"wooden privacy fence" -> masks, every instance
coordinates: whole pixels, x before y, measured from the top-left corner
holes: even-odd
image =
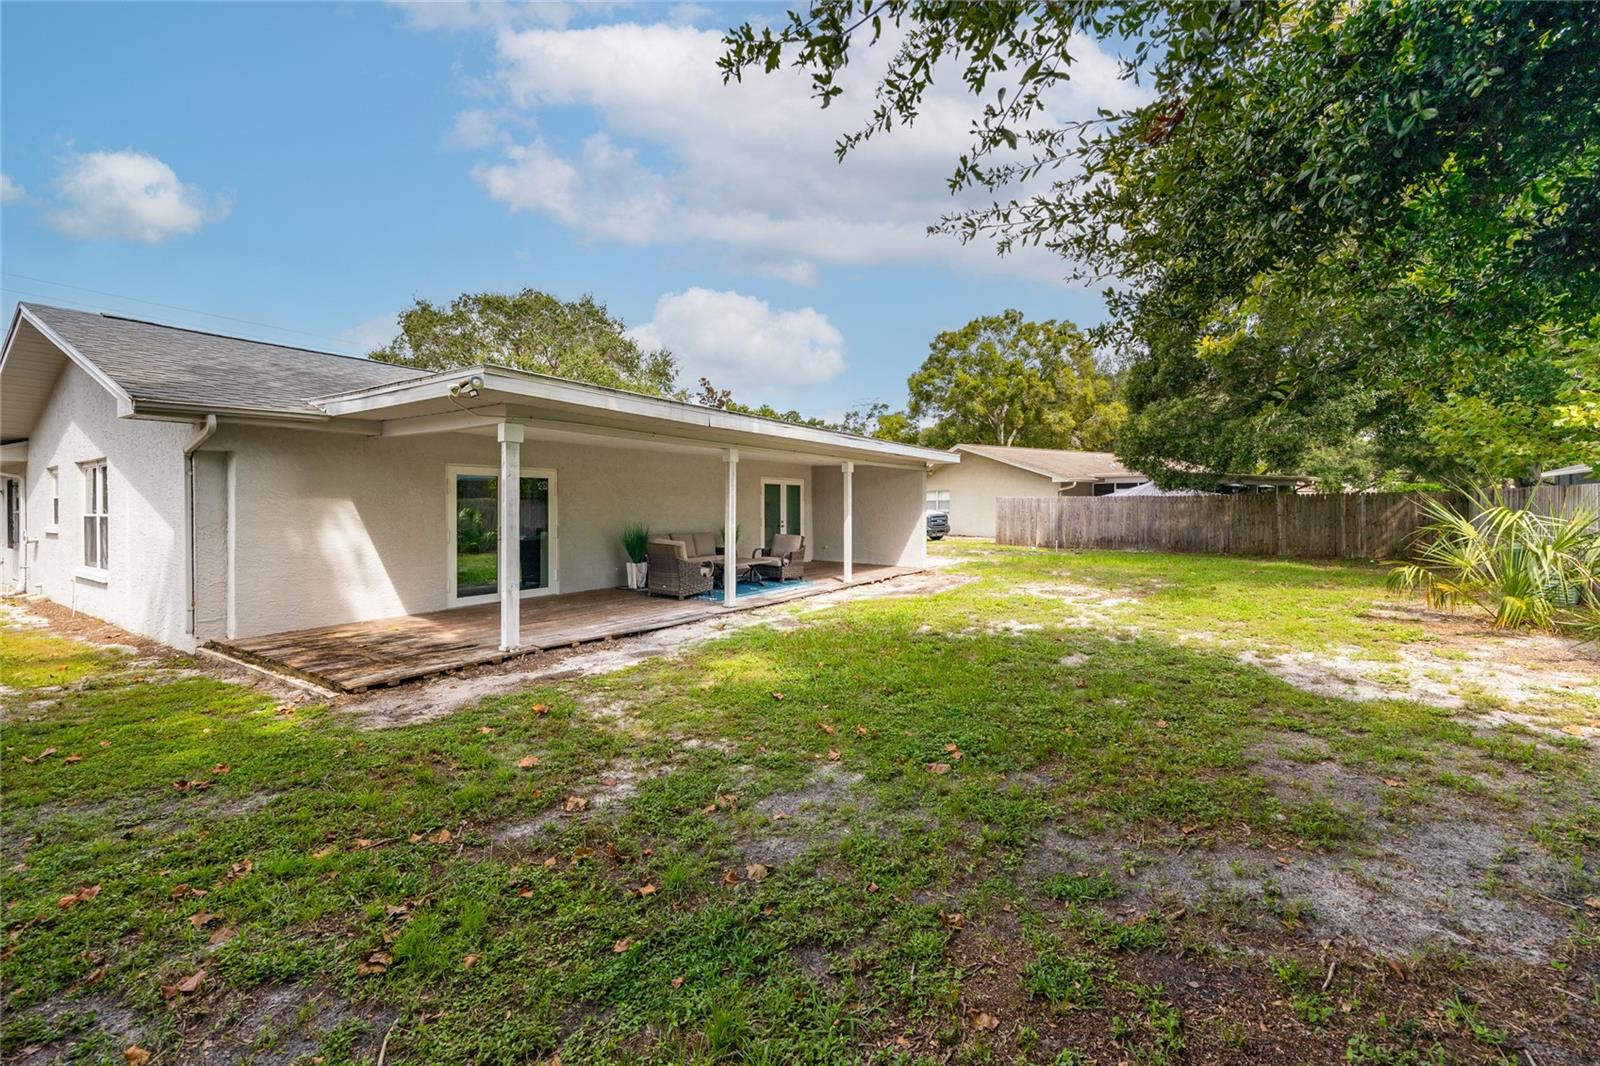
[[[1023,498],[1011,497],[997,499],[997,542],[1001,544],[1056,548],[1096,548],[1316,558],[1391,558],[1403,554],[1417,529],[1426,521],[1422,493],[1274,494],[1247,493],[1228,495]],[[1600,484],[1505,491],[1506,503],[1516,506],[1528,505],[1544,514],[1565,514],[1580,508],[1600,511]],[[1449,494],[1432,494],[1461,503],[1466,498]]]

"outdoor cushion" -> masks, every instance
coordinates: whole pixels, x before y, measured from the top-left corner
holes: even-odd
[[[650,542],[672,546],[676,559],[685,560],[690,556],[684,541],[668,536],[666,537],[654,537]]]

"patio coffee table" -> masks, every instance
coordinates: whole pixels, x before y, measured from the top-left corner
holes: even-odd
[[[735,581],[746,580],[759,586],[767,583],[759,571],[759,567],[764,560],[757,558],[745,558],[734,560]],[[725,568],[721,562],[714,563],[719,588],[723,580]]]

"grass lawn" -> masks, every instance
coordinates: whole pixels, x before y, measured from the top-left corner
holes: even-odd
[[[283,705],[259,691],[16,625],[0,631],[5,728],[0,863],[5,910],[3,1051],[9,1061],[119,1061],[134,1043],[164,1062],[453,1062],[988,1062],[1593,1062],[1600,1058],[1600,808],[1590,691],[1564,680],[1503,693],[1451,668],[1492,662],[1533,678],[1578,670],[1472,628],[1389,607],[1375,567],[1202,557],[1013,551],[955,540],[934,549],[965,582],[934,595],[776,609],[775,620],[628,669],[507,692],[430,723],[363,731],[346,707]],[[1308,664],[1334,660],[1368,669],[1379,695],[1344,699],[1303,683]]]

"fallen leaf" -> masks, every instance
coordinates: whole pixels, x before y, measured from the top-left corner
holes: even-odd
[[[1292,861],[1290,857],[1285,855],[1280,854],[1280,855],[1275,856],[1275,861],[1279,864],[1285,866],[1291,865]]]
[[[523,769],[530,769],[539,765],[540,761],[538,757],[534,755],[528,755],[519,759],[517,763],[518,768]]]
[[[771,694],[772,699],[776,701],[782,701],[785,699],[785,695],[781,692],[774,691]]]
[[[354,843],[356,850],[366,850],[375,847],[380,842],[370,838],[357,838]]]
[[[78,753],[74,753],[67,756],[63,761],[64,765],[74,764],[83,760],[84,756]]]
[[[564,800],[563,807],[567,813],[580,812],[586,809],[588,802],[586,798],[575,795],[570,795]]]
[[[180,793],[189,791],[194,787],[192,782],[185,779],[179,779],[172,782],[172,788]]]
[[[37,758],[41,760],[50,756],[56,753],[57,749],[53,747],[47,748],[40,752]]]
[[[235,930],[230,927],[223,926],[215,930],[208,939],[208,946],[216,947],[229,941],[235,936]]]
[[[870,882],[866,889],[870,893],[875,894],[880,891],[880,886],[875,882]]]
[[[105,967],[99,967],[86,974],[83,979],[83,983],[87,985],[95,985],[101,982],[105,977],[107,972]]]
[[[463,957],[461,965],[463,970],[471,969],[480,959],[480,955],[476,954],[468,954]]]
[[[375,975],[385,973],[393,961],[392,955],[381,949],[375,949],[366,956],[362,962],[358,964],[358,975]]]
[[[226,763],[215,763],[211,769],[212,776],[228,775],[231,771],[231,766]]]
[[[673,978],[670,982],[670,986],[674,989],[680,988],[683,985],[685,978],[681,975]]]
[[[327,857],[336,850],[334,845],[328,845],[310,852],[313,859],[320,860]]]
[[[434,844],[447,844],[453,840],[454,836],[448,828],[440,828],[440,829],[426,837],[427,842]]]
[[[790,817],[789,813],[784,811],[778,811],[773,814],[773,820],[777,821],[782,820],[788,820]]]
[[[949,764],[941,762],[933,762],[926,764],[926,770],[931,773],[937,775],[947,774],[952,769]]]
[[[1591,909],[1600,910],[1600,897],[1595,896],[1585,897],[1584,905]]]
[[[531,709],[534,714],[541,717],[549,715],[550,707],[544,703],[540,702],[532,705]]]
[[[713,814],[718,810],[717,806],[714,802],[706,805],[700,809],[700,813],[708,815]]]
[[[751,863],[746,865],[746,873],[749,879],[753,881],[759,882],[765,879],[769,872],[769,868],[763,864],[759,863]]]
[[[657,890],[656,886],[652,883],[646,883],[637,890],[638,895],[642,897],[647,897],[656,894]]]
[[[494,730],[492,727],[486,726],[479,726],[476,731],[482,735],[488,735],[493,734]]]
[[[532,898],[534,894],[533,890],[530,888],[522,888],[517,893],[518,897],[525,899]]]
[[[1164,719],[1157,719],[1154,723],[1155,727],[1159,729],[1164,729],[1168,727],[1168,722]]]
[[[867,727],[857,724],[854,728],[855,733],[859,736],[865,736],[869,735],[870,731]]]
[[[819,728],[825,733],[829,735],[833,735],[837,734],[837,728],[831,724],[819,721],[817,724]]]
[[[738,884],[738,878],[734,870],[728,869],[723,872],[720,878],[720,883],[725,886],[730,886]]]
[[[973,1028],[982,1031],[990,1031],[998,1028],[999,1019],[992,1014],[973,1008],[968,1011],[969,1019]]]
[[[230,876],[234,878],[243,877],[252,871],[254,861],[247,859],[231,864],[230,869]]]
[[[601,779],[603,785],[609,788],[616,787],[619,782],[617,778],[613,776],[606,776]]]
[[[189,924],[197,929],[203,928],[217,920],[218,915],[202,910],[190,916],[188,920]]]
[[[1569,723],[1561,726],[1561,731],[1570,735],[1582,737],[1586,735],[1586,730],[1584,726]]]
[[[841,752],[835,748],[829,748],[827,755],[828,761],[833,762],[839,761],[841,757]]]
[[[1407,975],[1405,967],[1401,963],[1389,958],[1386,962],[1389,968],[1393,973],[1397,980],[1403,982],[1407,980]]]
[[[612,946],[613,953],[620,954],[626,952],[631,945],[631,941],[625,937],[614,942]]]
[[[123,1053],[127,1066],[147,1066],[152,1057],[150,1052],[137,1045],[130,1045]]]
[[[106,740],[102,740],[98,742],[98,746],[102,748],[106,748],[111,746],[111,742]]]
[[[1401,779],[1386,777],[1382,779],[1384,784],[1389,787],[1396,788],[1405,787],[1405,781]]]
[[[162,986],[161,990],[164,997],[171,999],[179,995],[189,995],[197,991],[205,979],[206,971],[202,968],[175,984]]]
[[[573,863],[593,857],[595,853],[593,848],[586,846],[580,846],[573,850],[571,861]]]
[[[960,912],[946,912],[942,910],[939,913],[940,922],[948,928],[957,929],[963,929],[965,922],[964,915]]]
[[[554,856],[550,856],[545,859],[543,865],[547,868],[554,868],[558,865],[559,859]]]
[[[1184,835],[1189,835],[1196,831],[1199,827],[1196,825],[1187,825],[1181,827],[1181,833]]]

